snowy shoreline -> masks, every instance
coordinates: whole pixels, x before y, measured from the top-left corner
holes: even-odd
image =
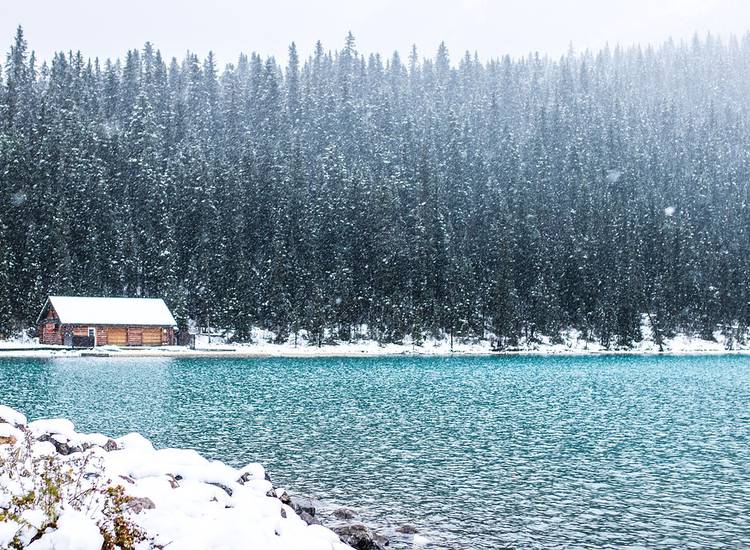
[[[739,356],[750,355],[750,349],[716,349],[706,348],[658,351],[638,349],[596,350],[562,350],[534,349],[494,351],[490,350],[473,350],[469,351],[457,350],[445,352],[427,352],[408,350],[385,350],[381,352],[348,349],[342,350],[324,348],[319,351],[295,350],[284,349],[276,351],[245,349],[241,347],[233,351],[214,351],[208,348],[198,349],[131,349],[94,351],[90,350],[73,350],[62,348],[58,350],[35,350],[35,348],[6,350],[0,349],[0,359],[7,358],[19,359],[26,358],[160,358],[246,359],[282,358],[297,359],[334,358],[351,359],[355,358],[426,357],[444,358],[451,357],[551,357],[638,356],[665,357],[672,356],[735,355]]]
[[[283,357],[290,358],[334,358],[418,356],[439,357],[464,356],[586,356],[609,355],[647,355],[658,356],[681,355],[721,355],[728,354],[741,355],[750,354],[750,342],[728,342],[720,332],[714,333],[714,340],[707,340],[682,334],[663,341],[661,347],[655,342],[645,326],[642,340],[627,348],[607,348],[598,343],[582,339],[573,331],[565,334],[554,343],[545,337],[533,342],[523,343],[516,347],[500,350],[493,349],[491,340],[467,341],[455,340],[452,348],[449,339],[426,339],[419,344],[381,344],[375,341],[362,339],[354,342],[336,342],[319,346],[307,344],[296,345],[290,342],[280,344],[272,343],[272,337],[267,334],[255,335],[254,343],[244,344],[199,345],[194,349],[184,346],[169,346],[149,348],[121,348],[114,346],[103,346],[86,350],[74,350],[60,346],[41,346],[33,340],[0,340],[0,358],[89,357],[120,357],[253,358]]]
[[[0,404],[0,548],[28,548],[32,550],[97,550],[103,547],[128,547],[143,550],[154,548],[187,549],[212,548],[228,550],[252,547],[273,550],[350,550],[363,544],[376,550],[386,544],[384,538],[358,522],[339,523],[330,529],[321,524],[312,505],[293,500],[284,489],[274,487],[262,465],[253,463],[237,469],[215,460],[207,460],[194,450],[167,448],[158,450],[143,436],[134,432],[114,440],[102,434],[78,433],[68,419],[45,419],[28,422],[25,415]]]

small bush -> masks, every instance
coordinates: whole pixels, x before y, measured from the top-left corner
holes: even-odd
[[[58,519],[64,509],[73,509],[83,513],[95,521],[104,539],[104,550],[132,550],[138,542],[145,540],[145,535],[127,516],[127,504],[131,499],[120,485],[111,485],[112,481],[106,477],[101,458],[93,452],[86,452],[64,457],[56,453],[48,456],[36,456],[33,451],[34,440],[30,432],[26,431],[24,440],[21,444],[0,449],[0,494],[12,495],[5,506],[0,506],[0,522],[15,522],[19,527],[10,545],[13,550],[20,549],[43,536],[48,530],[56,528]],[[41,520],[35,525],[27,519],[29,511],[42,511]]]

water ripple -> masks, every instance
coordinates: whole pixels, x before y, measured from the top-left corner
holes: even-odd
[[[161,446],[188,446],[238,466],[256,460],[266,464],[276,482],[334,505],[343,504],[357,509],[365,518],[391,528],[410,522],[433,541],[427,548],[675,548],[734,548],[750,546],[750,358],[726,357],[453,358],[208,360],[130,359],[0,360],[0,401],[23,410],[31,418],[54,415],[71,417],[80,429],[117,435],[138,430]],[[411,547],[405,538],[396,541],[395,547]]]

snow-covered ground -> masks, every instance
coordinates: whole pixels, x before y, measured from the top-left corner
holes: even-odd
[[[478,340],[468,340],[454,339],[452,347],[449,337],[440,339],[428,338],[417,344],[407,340],[400,344],[381,344],[372,340],[363,339],[352,342],[340,342],[319,346],[305,343],[294,345],[293,341],[280,344],[273,343],[273,335],[257,331],[252,344],[225,345],[219,346],[207,345],[199,346],[198,350],[206,352],[231,349],[233,354],[246,355],[303,357],[328,356],[341,356],[345,357],[406,355],[423,356],[529,354],[560,355],[567,354],[576,355],[613,353],[648,354],[668,353],[673,354],[718,353],[735,353],[750,352],[750,345],[739,345],[735,342],[730,350],[724,336],[718,332],[714,334],[714,342],[682,334],[663,341],[662,349],[650,338],[645,338],[628,348],[607,348],[600,343],[584,340],[577,331],[573,330],[562,333],[554,344],[551,337],[543,336],[529,342],[522,342],[517,346],[500,351],[493,347],[494,339]]]
[[[149,441],[135,432],[114,440],[100,434],[77,433],[70,421],[63,419],[28,421],[21,413],[0,404],[0,548],[23,547],[32,550],[99,550],[106,542],[114,544],[105,547],[126,547],[129,540],[134,548],[201,549],[352,550],[334,532],[319,524],[308,524],[285,501],[286,492],[272,487],[261,465],[254,463],[237,470],[218,461],[209,461],[191,449],[155,449]]]
[[[33,339],[0,341],[0,356],[44,357],[49,356],[74,356],[98,354],[105,356],[204,356],[279,357],[349,357],[406,355],[421,356],[524,354],[557,355],[618,354],[694,354],[750,353],[750,334],[745,335],[744,341],[729,341],[721,331],[715,331],[713,340],[703,339],[693,335],[681,334],[665,339],[660,347],[655,341],[648,318],[644,314],[641,326],[641,340],[626,348],[606,347],[599,342],[584,339],[578,330],[565,330],[555,339],[548,336],[540,336],[531,341],[522,341],[516,346],[500,350],[494,348],[495,337],[478,340],[454,339],[453,344],[447,335],[441,338],[426,337],[420,342],[412,342],[408,336],[402,343],[382,344],[364,337],[351,341],[329,341],[319,346],[308,341],[302,332],[296,339],[292,336],[284,343],[275,343],[275,335],[271,332],[255,328],[251,334],[251,343],[236,344],[209,342],[208,338],[197,337],[195,349],[178,346],[166,346],[154,348],[119,348],[115,346],[99,346],[95,352],[74,350],[51,346],[39,346]]]

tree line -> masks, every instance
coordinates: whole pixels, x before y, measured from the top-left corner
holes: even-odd
[[[483,61],[471,52],[452,60],[444,43],[432,57],[361,54],[351,33],[338,51],[326,50],[319,42],[310,57],[301,60],[293,43],[283,64],[254,53],[220,69],[214,56],[165,60],[150,42],[116,60],[89,59],[79,52],[58,53],[48,62],[38,62],[19,28],[0,77],[0,333],[31,325],[48,294],[164,297],[183,328],[191,318],[200,324],[232,328],[245,340],[254,326],[273,330],[281,340],[304,330],[313,339],[366,336],[385,342],[449,333],[464,337],[495,337],[501,347],[572,328],[607,345],[628,345],[640,338],[641,314],[649,315],[658,339],[682,330],[709,337],[716,329],[743,335],[750,319],[750,35],[723,40],[712,36],[645,47],[609,47],[552,58],[535,54]]]

